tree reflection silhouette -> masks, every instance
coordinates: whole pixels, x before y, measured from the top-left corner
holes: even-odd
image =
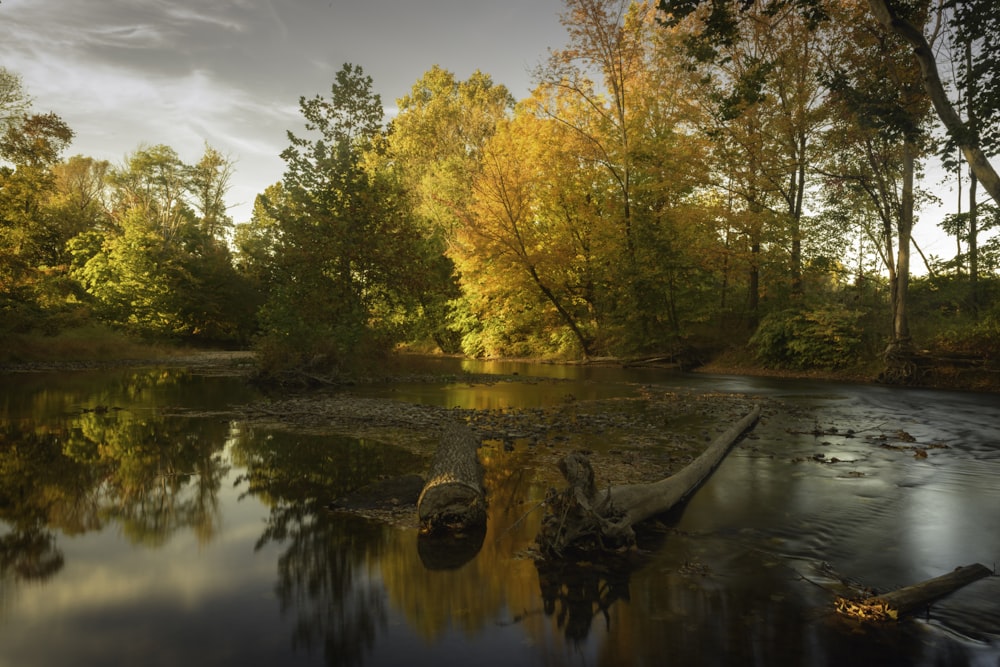
[[[327,664],[336,667],[355,667],[364,663],[365,657],[374,646],[379,630],[385,628],[387,621],[384,594],[380,586],[373,584],[366,575],[369,558],[377,558],[382,528],[364,520],[309,514],[287,507],[281,514],[284,551],[278,560],[278,577],[276,588],[283,612],[297,614],[291,646],[312,653],[321,649]]]
[[[54,534],[41,529],[30,529],[11,533],[0,537],[0,578],[12,576],[16,579],[32,581],[44,581],[59,572],[64,567],[64,558],[62,552],[57,548]]]
[[[48,434],[27,433],[12,425],[0,428],[0,519],[6,523],[8,532],[0,536],[0,574],[19,580],[45,580],[60,572],[65,562],[57,546],[55,534],[51,530],[51,517],[58,512],[59,506],[75,496],[67,491],[75,486],[74,466],[62,458],[58,439]]]
[[[385,594],[381,585],[370,576],[383,554],[390,528],[358,517],[324,510],[328,503],[384,475],[393,475],[418,465],[419,459],[409,452],[380,443],[341,437],[313,437],[283,433],[260,435],[250,433],[238,439],[233,448],[233,461],[248,468],[238,483],[247,482],[248,491],[270,505],[268,523],[256,546],[258,550],[273,542],[283,549],[278,561],[276,590],[283,614],[295,614],[292,647],[312,653],[321,650],[328,665],[339,667],[361,666],[387,622]]]
[[[57,543],[59,533],[75,535],[98,530],[115,521],[133,543],[154,546],[164,543],[175,531],[191,528],[203,544],[211,540],[219,523],[218,492],[228,469],[219,454],[228,434],[229,425],[206,419],[166,418],[154,411],[138,408],[155,399],[145,396],[150,387],[173,389],[186,376],[161,371],[145,370],[123,374],[111,388],[103,387],[96,394],[45,387],[18,399],[34,410],[28,415],[0,422],[0,519],[7,529],[0,537],[0,568],[5,576],[20,579],[50,578],[61,570],[65,562]],[[127,405],[130,397],[138,402],[136,409],[79,409],[77,405],[98,400]]]
[[[596,569],[590,565],[544,563],[540,561],[537,566],[544,611],[547,616],[554,616],[558,626],[571,642],[580,643],[588,637],[594,620],[598,615],[604,618],[606,630],[610,630],[611,622],[610,609],[616,601],[629,601],[629,570],[625,567],[608,570]]]

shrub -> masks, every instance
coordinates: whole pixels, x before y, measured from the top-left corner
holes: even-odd
[[[936,336],[934,343],[937,348],[944,353],[961,354],[981,357],[991,361],[1000,360],[1000,308],[995,308],[992,312],[985,314],[978,322],[970,323],[943,331]]]
[[[810,308],[795,308],[774,312],[765,317],[750,340],[750,345],[759,361],[769,366],[802,370],[813,369],[837,369],[852,365],[858,361],[862,351],[863,341],[861,321],[864,316],[863,311],[849,309],[837,303]]]

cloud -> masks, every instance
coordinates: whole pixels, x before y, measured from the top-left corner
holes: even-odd
[[[187,161],[196,160],[206,142],[237,160],[234,188],[244,205],[234,214],[238,221],[248,216],[254,188],[260,190],[280,178],[283,165],[278,155],[287,145],[286,131],[301,129],[297,98],[328,94],[334,72],[346,61],[361,65],[388,106],[436,63],[464,77],[479,68],[510,87],[517,96],[525,93],[525,66],[544,52],[544,33],[552,29],[559,0],[513,0],[506,4],[452,0],[412,4],[389,1],[309,0],[86,0],[3,0],[0,6],[0,63],[22,77],[38,111],[59,113],[78,135],[70,151],[116,162],[140,144],[169,144]]]

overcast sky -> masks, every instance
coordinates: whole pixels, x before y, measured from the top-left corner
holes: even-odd
[[[547,57],[547,48],[563,46],[566,34],[558,19],[564,7],[559,0],[0,0],[0,64],[21,76],[37,112],[55,111],[77,134],[68,154],[83,154],[117,163],[141,145],[168,144],[188,163],[198,160],[206,142],[237,161],[230,201],[235,222],[247,220],[255,195],[282,177],[283,163],[278,155],[287,145],[286,130],[300,130],[299,96],[328,95],[335,74],[346,61],[359,65],[370,75],[388,113],[424,72],[437,64],[464,79],[478,68],[509,88],[517,99],[526,97],[531,87],[530,71]]]

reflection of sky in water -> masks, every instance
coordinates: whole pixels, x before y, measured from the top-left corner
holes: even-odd
[[[176,532],[158,549],[130,545],[112,525],[105,530],[72,537],[59,535],[59,546],[66,555],[66,567],[46,584],[17,583],[11,614],[0,623],[0,664],[21,665],[207,664],[240,657],[255,665],[255,651],[269,653],[286,642],[290,631],[275,612],[274,562],[281,549],[270,544],[255,554],[254,547],[268,510],[253,497],[237,500],[245,488],[233,487],[231,474],[224,479],[217,502],[224,510],[222,525],[206,545],[192,530]]]

